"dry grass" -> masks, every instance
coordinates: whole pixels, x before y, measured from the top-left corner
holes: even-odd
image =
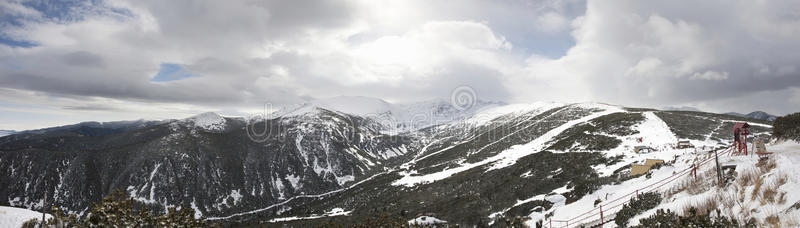
[[[664,192],[665,198],[670,198],[676,194],[685,191],[691,195],[695,195],[703,193],[709,190],[717,184],[716,171],[712,169],[708,169],[704,171],[698,171],[696,180],[693,176],[691,172],[687,174],[682,178],[671,188]]]
[[[786,193],[788,192],[780,192],[780,194],[778,198],[778,203],[781,204],[786,204],[787,200],[786,197]]]
[[[757,164],[756,162],[756,167],[758,167],[760,169],[761,173],[766,173],[770,171],[776,167],[777,165],[775,161],[775,159],[769,159],[765,160],[760,160]]]
[[[758,176],[760,176],[761,173],[758,172],[758,169],[745,169],[740,173],[736,179],[737,183],[742,187],[747,186],[753,184],[754,179]]]
[[[709,197],[693,205],[684,207],[683,210],[683,214],[686,215],[689,213],[689,209],[693,207],[697,209],[696,210],[697,214],[705,214],[718,208],[719,206],[718,201],[714,198],[718,198],[716,197]]]
[[[714,194],[713,196],[705,198],[704,200],[701,200],[697,203],[686,205],[682,208],[683,215],[687,215],[690,208],[695,208],[698,215],[699,214],[704,214],[715,211],[719,209],[724,213],[732,214],[733,210],[732,212],[730,209],[734,207],[736,203],[735,199],[722,194]],[[728,210],[723,210],[727,208]]]
[[[764,181],[763,182],[763,178],[760,176],[756,176],[755,180],[754,181],[754,189],[752,190],[751,199],[753,200],[757,199]]]
[[[789,178],[788,174],[787,174],[783,172],[778,172],[776,175],[776,182],[777,186],[781,186],[787,183]]]
[[[776,197],[778,193],[777,186],[773,185],[766,185],[763,190],[761,195],[761,199],[760,201],[761,205],[766,205],[764,204],[770,203],[771,204],[776,202]]]
[[[770,227],[780,227],[781,224],[780,220],[777,215],[771,215],[773,216],[766,217],[764,221],[766,223],[763,225]]]

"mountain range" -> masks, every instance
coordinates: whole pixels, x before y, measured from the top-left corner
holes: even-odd
[[[0,130],[0,137],[16,133],[16,131],[10,130]]]
[[[746,114],[744,114],[733,112],[724,113],[724,114],[733,116],[744,117],[748,118],[755,119],[770,121],[774,121],[778,117],[777,116],[769,114],[765,112],[761,111],[756,111]]]
[[[750,122],[752,134],[767,137],[771,131],[770,122],[748,118],[692,111],[665,111],[592,103],[567,104],[548,102],[517,104],[478,101],[466,108],[454,106],[443,100],[405,105],[396,105],[377,99],[359,97],[324,100],[288,107],[267,115],[244,117],[226,117],[210,112],[184,119],[156,121],[89,122],[52,128],[20,132],[0,138],[0,170],[7,174],[0,177],[0,204],[41,210],[43,196],[48,195],[48,203],[84,216],[90,205],[115,189],[124,190],[143,205],[162,212],[169,206],[195,207],[196,216],[230,225],[316,223],[320,217],[347,223],[386,213],[412,219],[425,215],[464,225],[487,225],[502,217],[528,216],[535,222],[562,205],[577,202],[601,186],[622,181],[627,167],[647,157],[633,152],[633,147],[644,145],[665,151],[679,140],[688,140],[697,146],[721,146],[730,144],[729,130],[736,121]]]

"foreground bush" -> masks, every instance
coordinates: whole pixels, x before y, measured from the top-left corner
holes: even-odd
[[[140,208],[136,206],[136,202],[124,192],[116,190],[102,200],[102,202],[93,204],[87,216],[80,219],[77,215],[63,212],[60,208],[53,207],[53,218],[48,219],[48,225],[53,225],[57,227],[204,227],[208,226],[204,221],[194,218],[194,209],[185,206],[178,210],[173,207],[168,208],[167,214],[159,215],[154,215],[146,208]]]
[[[623,227],[627,225],[629,219],[643,212],[654,208],[660,204],[662,200],[660,194],[653,192],[650,192],[639,195],[638,199],[631,199],[629,203],[624,205],[616,215],[615,222],[618,226]]]
[[[675,213],[669,210],[663,211],[665,210],[660,209],[653,215],[647,218],[641,219],[639,225],[632,227],[641,228],[647,228],[656,227],[660,228],[679,227],[718,227],[722,228],[729,227],[739,227],[739,222],[734,219],[730,219],[724,216],[720,216],[717,210],[717,216],[712,217],[710,212],[703,214],[698,214],[696,208],[693,207],[689,209],[689,214],[685,216],[679,216]],[[745,227],[755,227],[755,224],[745,224]]]
[[[779,139],[791,139],[800,141],[800,113],[795,113],[783,117],[779,117],[774,121],[773,128],[773,132],[772,136]]]

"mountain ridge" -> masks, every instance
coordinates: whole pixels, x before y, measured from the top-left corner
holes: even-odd
[[[750,121],[754,135],[768,135],[768,122],[703,112],[640,109],[596,103],[567,104],[548,102],[487,106],[465,117],[411,131],[387,133],[388,126],[372,115],[362,116],[316,107],[312,111],[269,118],[224,117],[214,113],[204,113],[183,119],[158,122],[128,122],[124,124],[84,124],[17,134],[0,138],[0,170],[5,170],[11,175],[0,178],[0,183],[10,187],[0,193],[10,205],[37,209],[44,191],[51,195],[55,203],[71,211],[81,212],[92,202],[116,188],[128,192],[134,199],[156,211],[163,211],[167,205],[192,205],[201,216],[234,225],[240,225],[289,216],[320,215],[337,208],[343,209],[344,220],[362,218],[387,209],[395,201],[392,211],[404,210],[410,213],[439,213],[437,218],[462,224],[485,224],[498,216],[496,208],[503,208],[502,215],[526,212],[536,204],[551,211],[553,205],[539,199],[517,206],[516,201],[552,192],[563,197],[567,204],[578,200],[606,181],[619,178],[619,170],[634,159],[629,157],[637,137],[655,148],[661,148],[678,139],[687,139],[697,144],[712,145],[729,143],[728,129],[735,121]],[[584,164],[578,167],[554,165],[550,161],[570,161],[564,164]],[[448,212],[440,204],[459,205],[460,210]],[[546,182],[528,182],[528,178],[539,180],[557,178]],[[419,201],[432,203],[420,207],[411,205]],[[460,201],[464,198],[473,198],[478,201]],[[524,193],[513,189],[531,189]],[[48,170],[43,176],[38,170]],[[453,195],[441,195],[452,190]]]
[[[778,117],[777,116],[769,114],[765,112],[761,111],[754,111],[747,114],[744,114],[735,112],[731,112],[723,113],[724,114],[734,116],[743,117],[762,120],[770,121],[774,121]]]

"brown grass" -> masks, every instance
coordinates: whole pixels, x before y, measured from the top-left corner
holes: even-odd
[[[769,159],[765,160],[760,160],[757,164],[756,162],[756,167],[759,167],[761,171],[761,173],[766,173],[770,171],[776,167],[777,165],[775,161],[775,159]]]
[[[777,215],[771,215],[773,216],[766,217],[764,221],[766,224],[764,225],[771,227],[780,227],[781,223],[780,220]]]
[[[751,199],[753,200],[757,199],[758,196],[760,192],[762,184],[763,184],[763,179],[761,176],[757,176],[754,181],[754,188],[751,195]]]
[[[763,190],[761,196],[761,202],[760,200],[761,205],[764,205],[768,203],[775,203],[776,201],[776,196],[778,193],[777,186],[773,185],[766,185]]]
[[[761,174],[757,172],[759,170],[755,169],[745,169],[745,170],[741,172],[738,176],[736,180],[739,185],[743,187],[746,186],[753,184],[754,179]]]
[[[780,192],[780,194],[778,198],[778,203],[781,204],[786,204],[787,199],[786,198],[786,193],[788,192]]]
[[[778,172],[776,175],[776,182],[777,186],[781,186],[787,183],[788,181],[788,174],[787,174],[783,172]]]

